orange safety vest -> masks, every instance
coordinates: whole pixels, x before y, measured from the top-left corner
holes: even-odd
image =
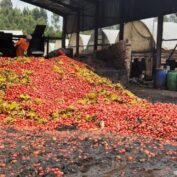
[[[24,52],[28,50],[29,44],[30,43],[25,40],[27,39],[21,38],[18,42],[17,40],[16,47],[17,45],[16,54],[18,56],[24,56]]]

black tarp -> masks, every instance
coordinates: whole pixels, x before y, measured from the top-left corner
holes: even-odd
[[[121,16],[123,16],[125,22],[143,19],[145,18],[156,17],[160,15],[164,15],[177,12],[177,0],[21,0],[28,3],[44,8],[60,15],[66,17],[66,33],[72,33],[77,32],[77,22],[79,11],[80,13],[80,31],[90,30],[95,28],[96,20],[96,15],[98,15],[98,24],[97,22],[98,27],[104,27],[114,25],[120,23]],[[98,6],[95,5],[98,4]]]

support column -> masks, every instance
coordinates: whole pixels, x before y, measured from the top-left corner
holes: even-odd
[[[119,40],[120,41],[124,39],[124,22],[122,20],[120,23],[120,27]]]
[[[120,0],[119,11],[120,25],[119,42],[120,41],[124,39],[124,24],[125,20],[124,13],[124,0]]]
[[[48,35],[46,40],[47,44],[47,52],[46,52],[48,56],[49,50],[49,37]]]
[[[76,41],[76,56],[79,56],[80,40],[80,12],[78,12],[77,17],[77,28]]]
[[[65,48],[66,46],[66,41],[65,43],[66,39],[66,23],[67,25],[66,18],[67,20],[66,16],[63,16],[63,23],[62,36],[62,48]]]
[[[95,15],[95,22],[94,37],[94,50],[96,51],[98,48],[98,33],[99,19],[99,3],[98,0],[96,4]]]
[[[155,64],[156,68],[159,68],[161,65],[161,57],[162,45],[163,31],[163,16],[162,15],[158,17],[158,24],[157,39],[157,48],[156,63]]]

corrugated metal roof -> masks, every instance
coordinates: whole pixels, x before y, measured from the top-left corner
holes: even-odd
[[[66,28],[66,32],[69,33],[77,32],[77,18],[78,20],[77,14],[80,14],[80,30],[82,31],[87,30],[94,29],[95,25],[96,13],[98,16],[98,27],[104,27],[114,25],[120,23],[120,17],[119,13],[121,10],[124,17],[125,22],[143,19],[146,18],[155,17],[159,15],[163,15],[177,12],[177,0],[21,0],[26,2],[49,10],[58,14],[62,16],[66,16],[67,21]],[[97,8],[96,3],[98,6]]]

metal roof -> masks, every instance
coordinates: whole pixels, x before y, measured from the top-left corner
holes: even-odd
[[[98,27],[104,27],[114,25],[120,23],[121,17],[121,13],[125,22],[143,19],[146,18],[155,17],[160,15],[164,15],[177,12],[177,0],[20,0],[43,8],[44,8],[60,15],[66,17],[66,33],[72,33],[77,31],[77,27],[78,13],[80,17],[80,30],[83,31],[87,30],[94,29],[96,18],[98,22]]]

